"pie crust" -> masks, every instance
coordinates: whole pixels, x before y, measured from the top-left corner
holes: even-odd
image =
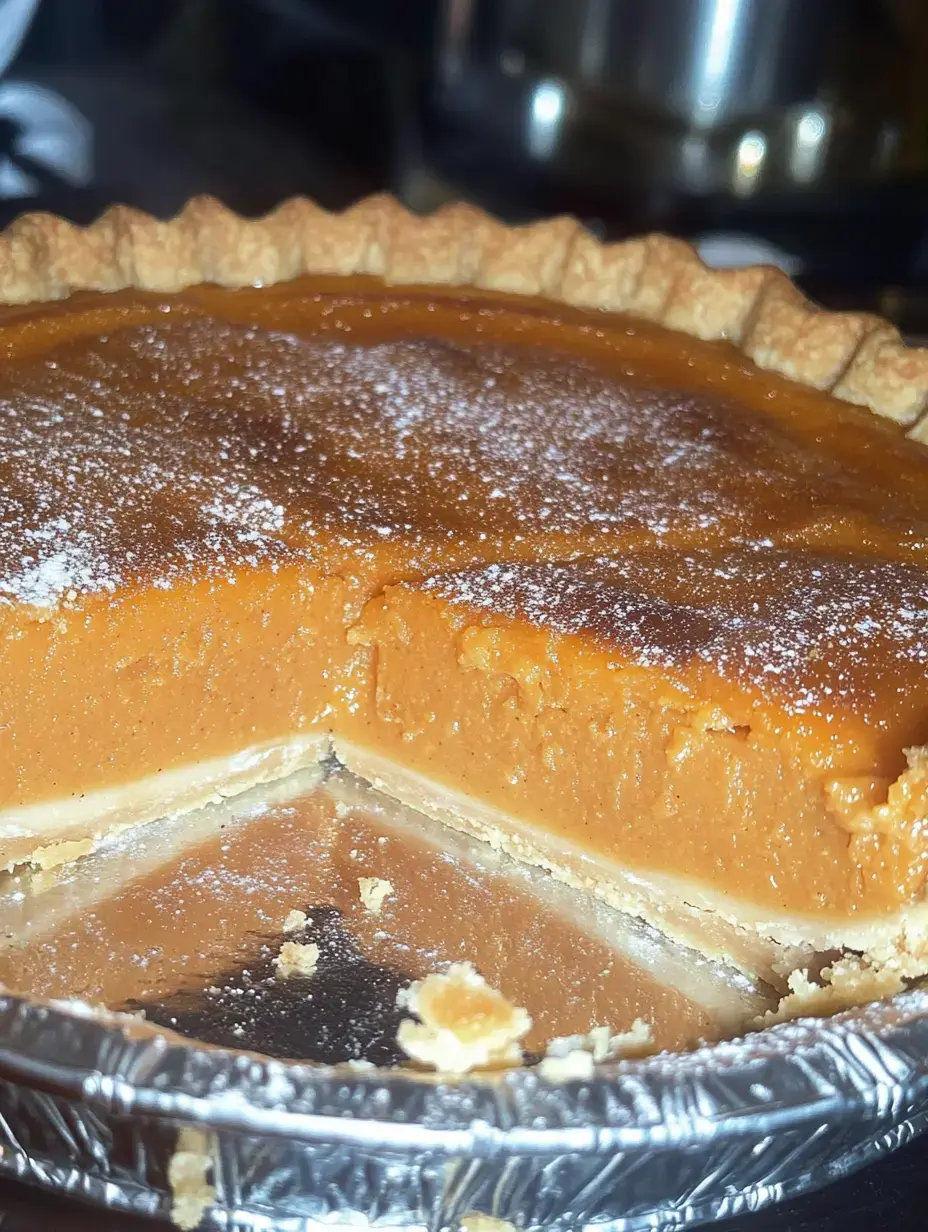
[[[244,219],[208,196],[194,199],[172,220],[160,221],[128,207],[115,206],[85,229],[48,214],[25,215],[0,236],[0,302],[13,304],[61,299],[78,290],[114,291],[127,288],[171,293],[202,282],[234,287],[269,285],[305,274],[376,275],[388,284],[470,286],[499,292],[541,296],[578,307],[628,313],[705,340],[726,339],[757,365],[899,423],[916,439],[928,441],[928,349],[907,346],[890,323],[869,314],[826,312],[811,302],[777,268],[762,266],[717,271],[706,266],[688,243],[660,234],[603,244],[568,216],[512,228],[463,203],[443,207],[430,216],[415,216],[390,197],[377,194],[339,213],[329,213],[307,199],[291,199],[261,219]]]

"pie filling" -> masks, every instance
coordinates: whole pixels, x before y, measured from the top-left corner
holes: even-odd
[[[698,342],[640,322],[481,293],[393,290],[363,278],[302,280],[257,292],[200,287],[175,295],[78,295],[54,308],[8,310],[0,319],[0,479],[0,863],[73,857],[108,829],[184,809],[320,761],[330,750],[417,807],[588,888],[681,938],[757,971],[788,967],[797,953],[847,947],[919,964],[927,932],[928,706],[922,686],[928,646],[928,493],[922,447],[866,413],[757,369],[726,344]]]
[[[319,778],[331,745],[326,733],[313,732],[246,748],[231,755],[188,764],[117,786],[103,787],[74,796],[48,800],[0,812],[0,840],[8,869],[23,861],[47,868],[90,851],[97,840],[118,828],[187,812],[312,767],[319,768]]]

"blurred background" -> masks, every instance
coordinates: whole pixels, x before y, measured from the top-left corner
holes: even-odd
[[[292,193],[307,193],[329,207],[342,207],[367,192],[388,188],[417,211],[463,196],[513,222],[568,210],[605,237],[659,227],[692,237],[715,264],[773,259],[827,305],[878,309],[912,332],[928,332],[928,3],[924,0],[0,0],[0,223],[36,207],[87,222],[115,200],[169,216],[194,192],[212,192],[247,215],[262,212]]]

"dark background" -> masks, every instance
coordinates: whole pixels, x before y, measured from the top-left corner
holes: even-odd
[[[194,193],[209,191],[245,215],[263,213],[291,194],[308,194],[330,209],[345,206],[366,193],[389,188],[414,209],[430,209],[445,199],[465,197],[513,222],[567,210],[609,237],[659,228],[694,237],[721,231],[754,235],[799,258],[799,280],[829,306],[877,309],[913,331],[928,327],[928,9],[923,0],[791,0],[800,16],[818,12],[845,13],[849,44],[828,88],[837,98],[851,134],[888,117],[900,122],[902,149],[893,173],[878,180],[864,174],[865,152],[851,145],[841,173],[803,192],[766,191],[745,202],[723,192],[687,193],[649,179],[628,148],[613,144],[617,116],[650,139],[645,120],[607,93],[594,99],[564,159],[548,165],[526,156],[518,129],[519,86],[500,69],[498,50],[507,42],[492,29],[497,12],[523,10],[541,27],[547,15],[591,9],[598,0],[39,0],[24,41],[13,62],[0,75],[0,149],[34,181],[34,194],[5,198],[0,166],[0,223],[25,209],[44,208],[86,223],[116,200],[169,217]],[[77,182],[21,151],[22,121],[4,114],[3,82],[38,84],[73,105],[84,119],[92,171]],[[448,12],[458,8],[484,15],[460,84],[449,87],[439,68]],[[694,0],[600,0],[633,10]],[[907,14],[892,25],[887,14]]]
[[[47,209],[86,223],[117,200],[169,217],[194,193],[210,192],[244,214],[261,214],[291,194],[308,194],[329,208],[340,208],[370,192],[389,189],[417,209],[462,195],[515,222],[559,210],[570,210],[606,236],[656,225],[694,236],[721,229],[751,234],[801,257],[801,277],[809,291],[830,305],[881,309],[912,333],[928,332],[928,193],[915,122],[915,149],[897,174],[880,183],[844,181],[798,195],[770,193],[746,204],[721,195],[696,196],[659,189],[630,173],[620,185],[604,154],[590,158],[584,175],[531,163],[513,140],[507,117],[473,105],[458,105],[437,87],[435,66],[442,9],[439,0],[40,0],[15,52],[0,71],[0,225],[26,210]],[[926,1147],[917,1142],[855,1178],[798,1202],[717,1226],[720,1232],[875,1232],[894,1226],[924,1228]],[[29,1232],[52,1228],[128,1232],[157,1225],[93,1212],[8,1183],[0,1185],[0,1231]],[[856,18],[881,29],[877,5],[858,3]],[[0,0],[0,39],[10,19]],[[809,10],[838,0],[806,0]],[[928,12],[928,4],[916,0],[912,12]]]

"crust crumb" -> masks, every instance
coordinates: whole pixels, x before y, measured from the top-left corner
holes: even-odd
[[[522,1058],[519,1041],[531,1027],[531,1018],[525,1010],[514,1006],[497,990],[488,985],[470,962],[451,964],[445,974],[433,973],[397,993],[397,1006],[414,1014],[421,1020],[403,1019],[396,1034],[399,1045],[413,1060],[449,1073],[465,1073],[476,1068],[518,1065]]]
[[[213,1150],[215,1143],[212,1135],[197,1127],[185,1126],[179,1130],[176,1146],[168,1167],[168,1180],[172,1196],[171,1218],[176,1226],[188,1232],[199,1225],[206,1211],[215,1199],[215,1186],[207,1179],[212,1167]]]
[[[821,971],[821,984],[810,980],[808,968],[792,972],[788,978],[789,993],[781,999],[776,1008],[755,1019],[755,1024],[761,1028],[803,1017],[826,1017],[847,1009],[897,994],[904,989],[904,975],[896,968],[868,966],[862,959],[847,955]]]
[[[514,1225],[507,1221],[498,1219],[478,1213],[469,1213],[462,1218],[460,1232],[516,1232]]]
[[[582,1049],[574,1049],[564,1054],[544,1057],[537,1067],[537,1074],[547,1082],[557,1083],[575,1080],[589,1080],[594,1074],[595,1064],[592,1054]]]
[[[50,844],[37,848],[30,857],[28,862],[34,867],[43,871],[47,871],[74,862],[93,851],[96,845],[94,839],[82,839],[80,840],[67,840]]]
[[[924,936],[907,932],[904,937],[895,939],[894,943],[868,949],[863,956],[864,966],[891,970],[904,979],[912,980],[928,974],[928,942]]]
[[[283,931],[286,933],[298,931],[305,927],[309,918],[305,912],[297,909],[292,909],[285,918],[283,925]]]
[[[547,1081],[564,1081],[572,1079],[586,1079],[592,1076],[595,1065],[614,1060],[646,1056],[655,1050],[651,1025],[638,1017],[627,1032],[613,1033],[609,1026],[595,1026],[588,1034],[557,1037],[549,1041],[545,1056],[538,1066],[538,1074]]]
[[[275,960],[275,964],[279,975],[285,979],[295,975],[310,977],[316,972],[320,952],[318,945],[311,943],[285,942],[282,946],[280,952]]]
[[[394,891],[393,884],[387,879],[362,877],[358,879],[361,902],[370,913],[376,916],[380,916],[385,899],[392,895]]]

